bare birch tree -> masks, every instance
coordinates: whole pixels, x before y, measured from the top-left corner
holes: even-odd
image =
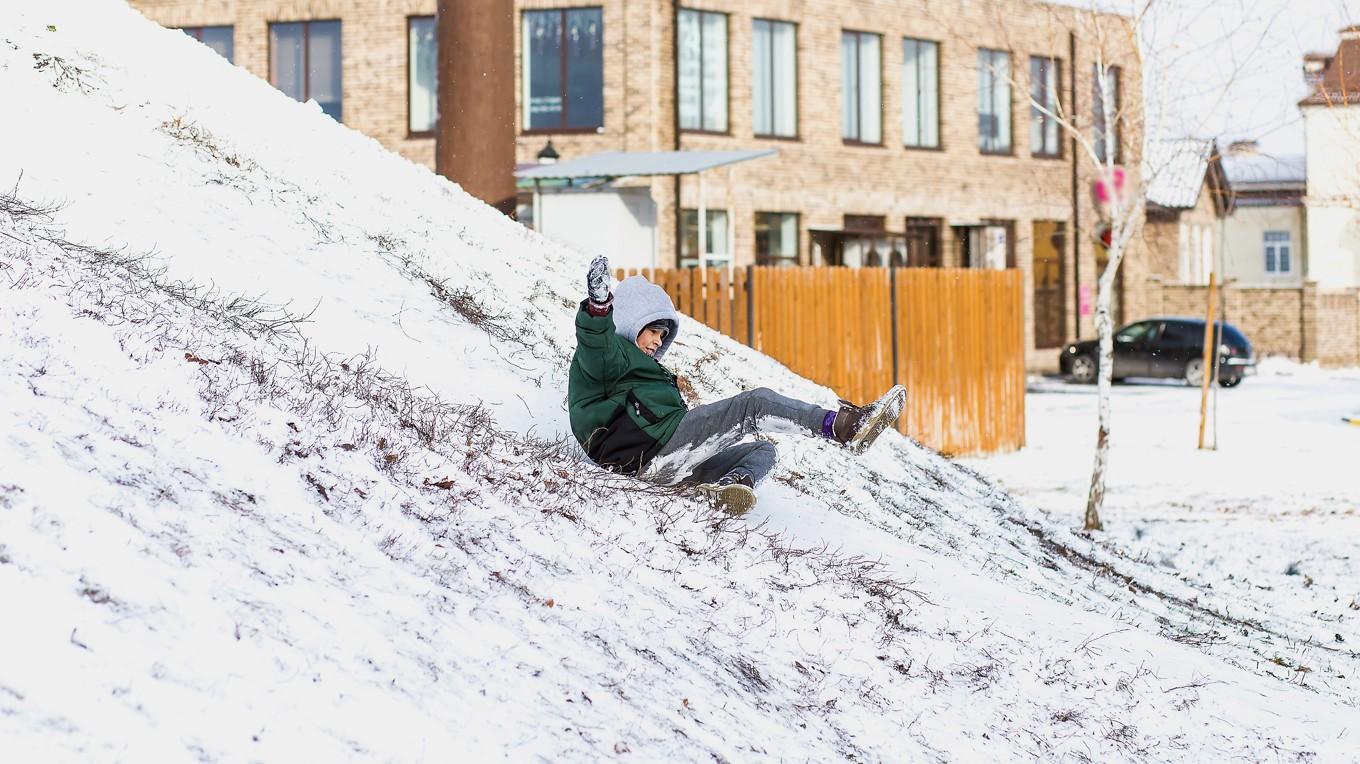
[[[1054,30],[1066,35],[1070,28],[1094,54],[1091,120],[1084,120],[1072,97],[1041,98],[1010,69],[993,71],[1027,96],[1022,101],[1035,114],[1053,122],[1072,146],[1073,158],[1097,214],[1098,224],[1072,235],[1087,236],[1106,248],[1106,263],[1097,280],[1094,323],[1099,345],[1097,368],[1097,438],[1084,519],[1085,530],[1101,530],[1111,438],[1110,401],[1113,375],[1114,307],[1117,279],[1126,254],[1144,227],[1149,186],[1168,166],[1150,166],[1142,144],[1166,136],[1165,120],[1169,106],[1185,99],[1209,100],[1226,98],[1227,87],[1220,87],[1218,93],[1190,92],[1169,80],[1170,60],[1147,61],[1151,47],[1144,37],[1152,15],[1165,5],[1164,0],[1060,0],[1064,5],[1053,5]],[[997,29],[1007,29],[1008,18],[1001,0],[993,0],[992,11]],[[1125,93],[1115,79],[1132,65],[1139,77]],[[1183,53],[1174,45],[1161,48],[1164,59]],[[1074,85],[1079,80],[1076,60],[1068,63]],[[953,34],[960,41],[976,38],[970,31]],[[1144,83],[1149,64],[1154,64],[1153,80]],[[1131,142],[1122,140],[1126,133],[1135,136]],[[1202,37],[1194,47],[1207,46]],[[1217,30],[1225,38],[1231,30]]]

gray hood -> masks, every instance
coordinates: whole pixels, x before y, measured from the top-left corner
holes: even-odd
[[[614,291],[613,316],[617,334],[632,342],[636,342],[637,336],[647,325],[659,320],[668,320],[672,327],[653,356],[657,361],[662,358],[678,334],[679,316],[668,294],[661,288],[638,274],[627,278],[618,284]]]

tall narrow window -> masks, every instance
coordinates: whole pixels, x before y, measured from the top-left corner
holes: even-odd
[[[904,38],[903,43],[903,141],[906,146],[929,148],[939,148],[939,97],[938,42]]]
[[[435,129],[437,118],[437,87],[436,82],[437,60],[436,25],[434,16],[408,18],[408,131],[413,134],[429,133]]]
[[[710,267],[725,266],[731,263],[731,254],[729,244],[727,211],[719,209],[707,209],[705,217],[705,248],[699,252],[699,217],[696,209],[682,209],[681,267],[705,266]]]
[[[677,94],[680,128],[686,130],[726,132],[728,128],[728,99],[727,14],[680,9],[677,18],[678,56],[678,77]]]
[[[797,265],[799,253],[798,213],[756,212],[755,217],[755,253],[757,265]]]
[[[523,124],[527,130],[587,130],[603,126],[603,49],[602,8],[589,8],[525,11],[522,20],[522,48],[524,65],[522,83]]]
[[[228,26],[188,27],[180,29],[186,34],[193,37],[219,54],[229,62],[234,64],[234,27]]]
[[[1111,162],[1118,164],[1121,160],[1119,117],[1120,102],[1119,97],[1119,68],[1114,66],[1106,66],[1102,77],[1101,64],[1095,64],[1093,71],[1093,138],[1097,157],[1102,162],[1107,161],[1107,152],[1113,148]],[[1113,126],[1107,125],[1107,112],[1109,118],[1113,120]]]
[[[865,32],[843,31],[841,48],[843,124],[843,137],[848,143],[881,144],[881,39],[879,35]]]
[[[1010,54],[1004,50],[978,49],[978,125],[979,147],[983,153],[1009,154],[1012,150],[1011,119]]]
[[[1283,275],[1291,272],[1291,235],[1289,231],[1267,231],[1263,233],[1265,256],[1265,270],[1267,274],[1276,275]]]
[[[1059,137],[1059,95],[1061,91],[1061,64],[1056,58],[1032,56],[1030,60],[1031,122],[1031,155],[1042,157],[1060,157],[1062,153]]]
[[[752,93],[754,134],[760,136],[796,137],[797,132],[796,79],[796,28],[794,23],[757,19],[753,23],[753,72]]]
[[[335,20],[269,24],[270,83],[298,101],[315,100],[325,113],[337,121],[342,121],[341,21]]]

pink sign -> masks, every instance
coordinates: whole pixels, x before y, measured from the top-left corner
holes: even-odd
[[[1081,285],[1079,293],[1079,315],[1084,316],[1093,315],[1092,291],[1090,285]]]

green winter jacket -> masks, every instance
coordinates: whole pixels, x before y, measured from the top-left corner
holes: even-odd
[[[575,316],[577,343],[569,374],[568,403],[570,423],[575,437],[594,462],[615,472],[639,473],[673,435],[687,409],[678,388],[676,377],[658,362],[673,341],[679,318],[664,291],[640,277],[630,277],[616,287],[612,310],[601,316],[591,315],[584,300]],[[644,326],[658,320],[670,320],[672,328],[653,358],[637,347],[634,339]]]

